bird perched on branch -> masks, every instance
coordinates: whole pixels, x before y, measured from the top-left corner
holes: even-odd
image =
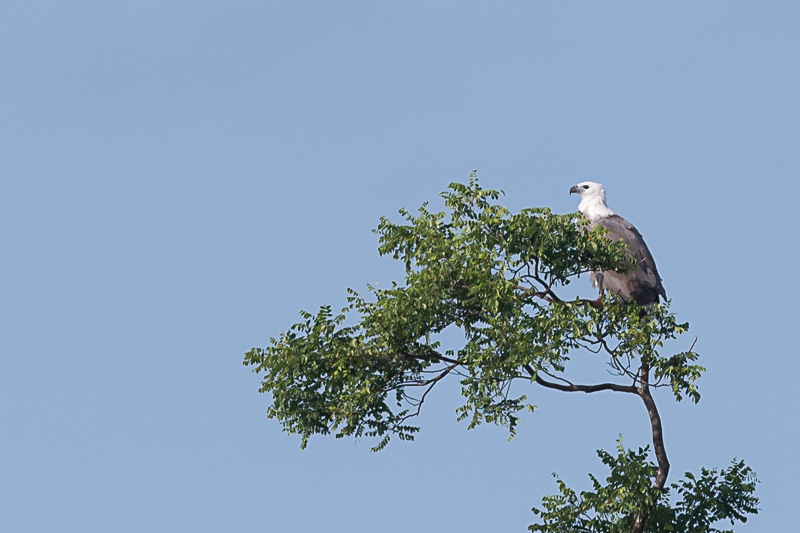
[[[627,251],[637,264],[637,268],[623,272],[616,272],[612,270],[600,271],[590,273],[590,279],[594,287],[602,293],[606,290],[626,300],[632,300],[643,306],[659,302],[659,295],[666,300],[666,293],[657,270],[655,262],[642,236],[632,224],[612,211],[606,204],[605,188],[600,184],[589,180],[570,187],[570,194],[577,193],[581,198],[578,209],[590,222],[590,229],[599,224],[609,231],[605,237],[615,242],[621,239],[627,247]]]

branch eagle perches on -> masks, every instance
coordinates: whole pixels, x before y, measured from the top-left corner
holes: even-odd
[[[672,355],[662,355],[663,342],[684,333],[689,327],[668,311],[668,303],[656,303],[644,314],[640,305],[601,295],[600,300],[566,299],[559,293],[577,276],[592,272],[624,272],[638,267],[623,244],[603,237],[608,231],[597,223],[593,228],[580,213],[558,215],[543,207],[513,213],[496,203],[502,192],[482,189],[473,175],[468,184],[453,183],[442,195],[446,210],[434,212],[425,203],[414,215],[401,209],[402,225],[382,218],[376,231],[379,236],[379,252],[405,264],[405,281],[384,289],[369,287],[369,298],[349,289],[346,307],[339,313],[324,305],[316,314],[302,312],[302,320],[263,348],[252,348],[244,358],[262,377],[261,391],[273,396],[267,415],[280,421],[288,432],[299,434],[304,448],[312,434],[378,438],[375,450],[385,447],[392,435],[412,441],[418,429],[409,422],[419,413],[430,390],[446,376],[459,378],[465,403],[458,409],[459,419],[469,418],[471,428],[483,422],[502,424],[514,434],[521,410],[533,410],[525,395],[512,393],[512,384],[524,382],[566,392],[616,391],[639,395],[649,411],[658,466],[657,489],[663,489],[669,467],[661,438],[660,420],[650,390],[668,386],[678,401],[687,396],[696,403],[700,398],[695,383],[705,369],[694,363],[698,356],[691,350]],[[571,384],[564,375],[572,354],[582,349],[605,354],[619,382],[590,385]],[[444,333],[458,329],[464,341],[457,346],[442,346]]]

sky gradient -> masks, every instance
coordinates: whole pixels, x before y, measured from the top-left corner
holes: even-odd
[[[370,454],[373,441],[316,437],[305,451],[264,414],[270,398],[257,393],[259,378],[242,365],[243,354],[296,323],[299,309],[344,305],[347,289],[400,279],[402,266],[377,255],[377,220],[428,201],[438,209],[438,193],[476,169],[482,186],[504,190],[508,208],[545,206],[566,214],[578,206],[568,187],[587,178],[605,184],[609,206],[638,227],[653,253],[674,311],[692,328],[674,347],[685,351],[694,339],[707,373],[700,381],[701,403],[675,403],[668,391],[658,393],[673,481],[701,467],[725,467],[736,456],[757,470],[762,512],[736,532],[784,531],[796,522],[798,410],[793,381],[798,372],[797,204],[800,133],[800,5],[796,2],[341,2],[46,2],[9,0],[0,3],[0,421],[0,528],[4,531],[183,531],[344,532],[525,531],[542,496],[556,492],[553,471],[575,488],[588,487],[587,472],[606,475],[594,450],[613,450],[619,433],[630,448],[650,443],[646,411],[637,399],[618,394],[572,395],[531,387],[526,393],[539,410],[524,417],[513,441],[503,429],[485,425],[471,431],[454,415],[460,399],[457,383],[444,383],[429,398],[417,440]],[[599,382],[609,379],[601,363],[588,361],[575,374]],[[575,287],[592,294],[585,278]]]

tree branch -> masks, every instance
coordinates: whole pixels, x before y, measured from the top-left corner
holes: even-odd
[[[451,365],[442,370],[440,374],[428,380],[414,385],[415,386],[426,386],[426,388],[419,400],[415,400],[416,404],[416,411],[405,416],[397,420],[393,426],[393,429],[397,428],[407,420],[420,414],[422,406],[428,394],[436,384],[439,381],[449,374],[458,364],[451,364]],[[406,400],[413,405],[412,399],[406,395]]]
[[[576,385],[571,383],[563,384],[555,383],[544,380],[538,374],[530,365],[525,365],[525,369],[536,382],[538,384],[545,387],[566,392],[579,392],[590,393],[608,390],[619,392],[623,392],[637,394],[638,392],[635,386],[628,386],[612,383],[604,383],[596,385]]]
[[[545,387],[567,392],[580,392],[589,393],[607,390],[615,391],[619,392],[636,393],[636,388],[632,386],[626,386],[613,383],[606,383],[595,385],[563,385],[546,381],[537,375],[535,378],[536,383]]]
[[[439,361],[449,363],[454,366],[466,364],[462,361],[461,361],[444,356],[435,351],[432,351],[428,353],[417,353],[409,354],[401,353],[400,356],[403,357],[411,357],[428,361]]]

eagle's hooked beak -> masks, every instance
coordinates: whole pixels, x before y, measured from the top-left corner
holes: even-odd
[[[570,194],[577,193],[579,193],[579,190],[577,185],[575,185],[571,187],[569,191]]]

